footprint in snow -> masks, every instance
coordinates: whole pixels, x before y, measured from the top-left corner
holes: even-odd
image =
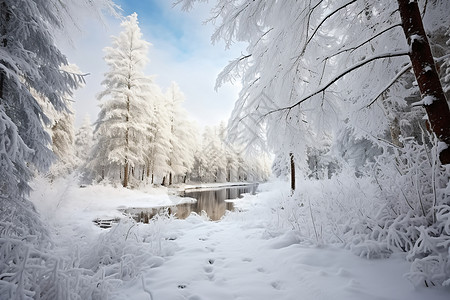
[[[244,262],[252,262],[252,258],[251,258],[246,257],[241,260]]]
[[[336,275],[342,277],[351,277],[351,272],[346,269],[342,268],[338,268],[340,269],[338,270]]]
[[[275,282],[271,282],[271,286],[275,289],[277,290],[281,290],[282,288],[281,283],[278,281],[273,281]]]
[[[213,270],[212,266],[206,266],[203,268],[206,273],[211,273]]]
[[[258,269],[257,267],[257,271],[261,273],[268,273],[263,267],[259,267]]]
[[[208,266],[204,266],[203,269],[207,275],[207,278],[211,281],[213,281],[215,277],[214,276],[213,271],[213,267],[210,265],[206,265]],[[211,262],[211,260],[208,261]]]

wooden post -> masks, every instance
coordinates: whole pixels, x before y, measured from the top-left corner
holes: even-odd
[[[295,190],[295,165],[294,156],[292,152],[290,153],[289,154],[290,160],[291,178],[291,194],[293,194]]]

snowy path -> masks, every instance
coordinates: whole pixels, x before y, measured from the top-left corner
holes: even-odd
[[[168,257],[165,263],[159,267],[151,269],[145,274],[145,286],[152,292],[153,300],[175,300],[179,299],[200,300],[231,299],[241,300],[248,299],[363,299],[391,300],[409,299],[448,299],[441,293],[435,293],[429,289],[415,290],[409,282],[401,276],[408,271],[408,264],[400,258],[392,258],[388,260],[367,260],[357,257],[345,250],[334,248],[320,248],[302,243],[293,233],[289,233],[273,237],[262,227],[251,227],[234,221],[206,222],[196,219],[184,221],[177,221],[178,235],[173,242],[178,248],[173,256]],[[149,295],[144,293],[138,295],[136,286],[143,283],[136,283],[117,295],[117,299],[150,299]]]

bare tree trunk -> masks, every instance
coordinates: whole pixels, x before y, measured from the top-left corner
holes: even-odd
[[[162,182],[162,186],[165,186],[166,182],[166,176],[164,176]]]
[[[450,110],[444,94],[436,68],[430,46],[427,37],[425,33],[419,8],[416,1],[404,0],[398,0],[400,16],[401,16],[403,30],[410,46],[410,51],[409,55],[417,82],[424,102],[423,105],[426,110],[428,117],[428,121],[431,129],[441,141],[446,143],[448,147],[440,153],[440,159],[443,164],[450,164]]]
[[[172,185],[172,172],[170,172],[169,175],[169,185]]]
[[[293,194],[295,190],[295,164],[293,152],[289,154],[290,160],[291,178],[291,193]]]
[[[124,171],[123,182],[123,187],[127,187],[128,183],[129,170],[127,169],[129,169],[129,165],[127,159],[125,161]]]

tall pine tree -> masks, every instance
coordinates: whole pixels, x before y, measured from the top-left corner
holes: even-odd
[[[105,75],[103,83],[105,90],[97,97],[102,101],[100,105],[101,110],[98,116],[96,131],[98,135],[98,143],[96,147],[96,158],[98,162],[93,164],[97,169],[112,165],[119,169],[123,187],[127,187],[129,183],[129,177],[133,167],[144,166],[146,155],[145,150],[147,141],[152,132],[150,124],[153,114],[150,98],[153,86],[151,78],[145,75],[143,71],[148,60],[147,55],[149,43],[142,39],[142,34],[138,25],[137,14],[135,13],[126,18],[121,24],[123,30],[117,37],[113,37],[113,46],[105,48],[106,55],[105,60],[111,69]]]

